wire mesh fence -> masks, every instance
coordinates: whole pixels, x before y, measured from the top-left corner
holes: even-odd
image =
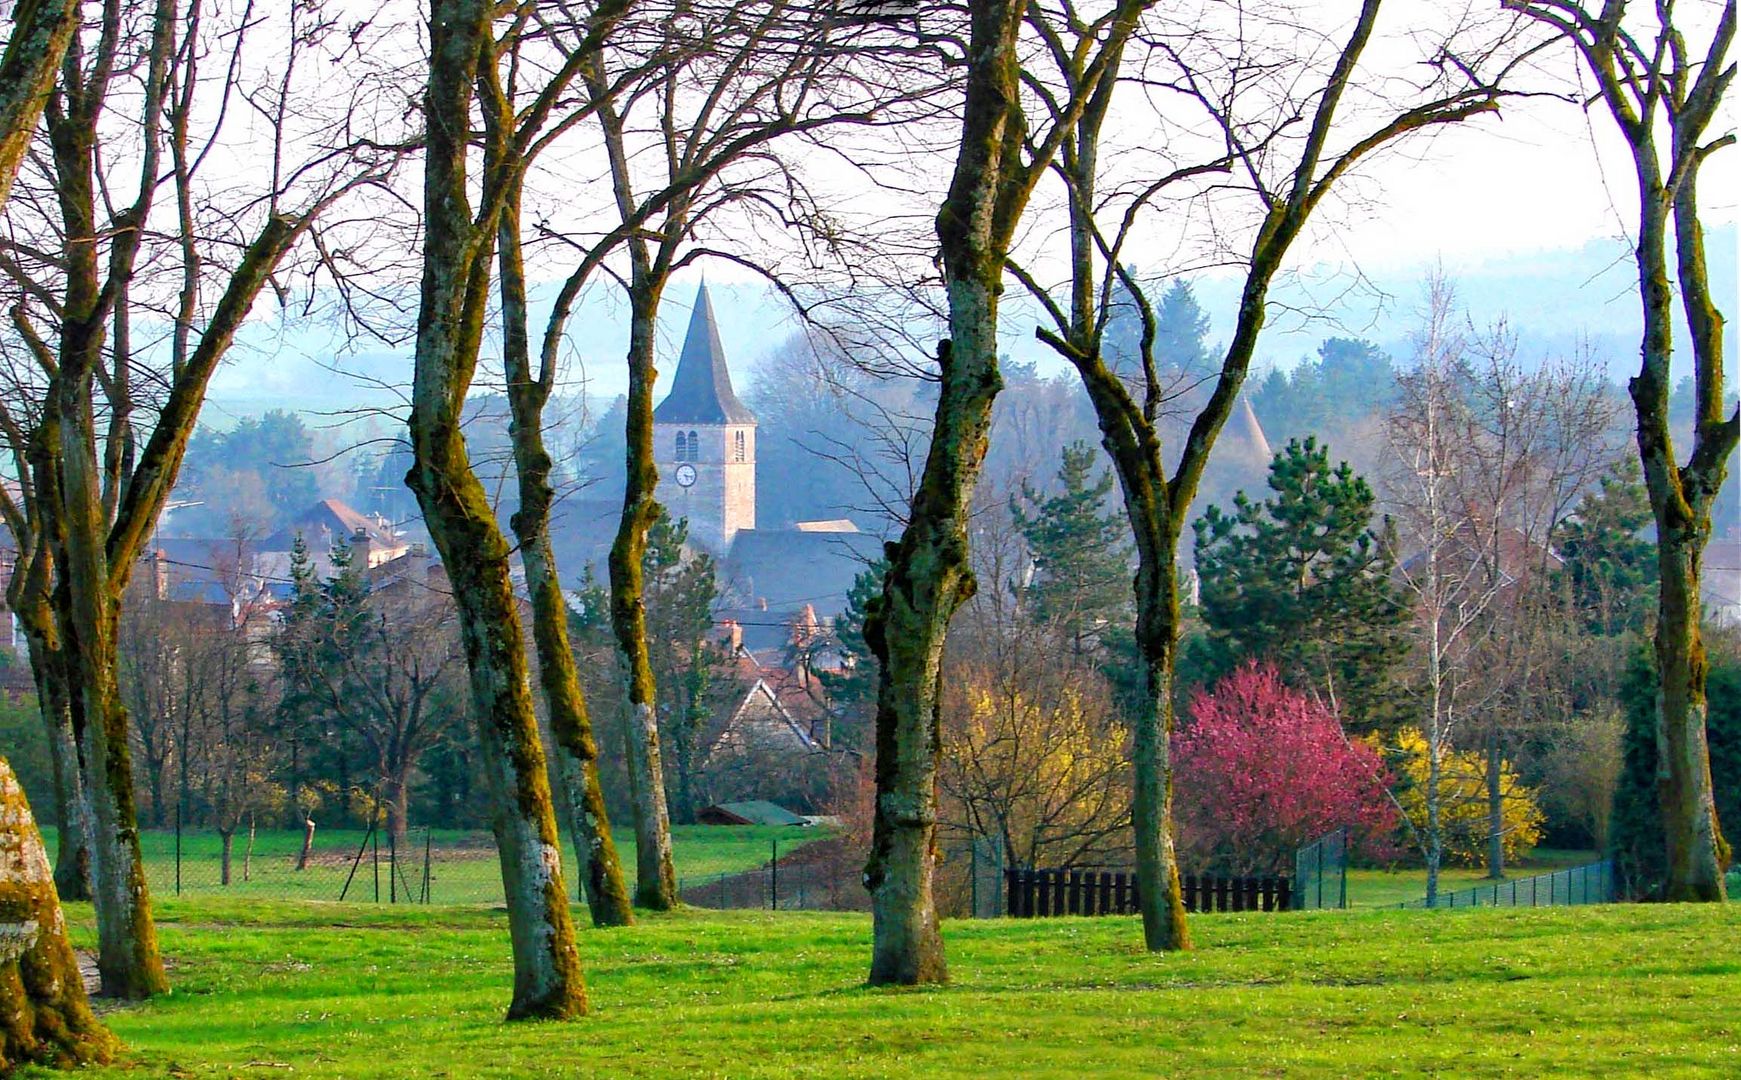
[[[1345,828],[1336,828],[1317,840],[1298,849],[1295,854],[1292,905],[1297,910],[1341,909],[1348,907],[1347,877],[1349,846],[1349,834]]]
[[[450,904],[501,904],[504,899],[499,858],[494,836],[486,831],[411,827],[400,837],[385,827],[320,829],[312,839],[301,831],[242,827],[226,835],[207,825],[176,830],[141,830],[141,847],[149,886],[156,897],[228,897],[241,899]],[[819,870],[788,869],[786,864],[815,843],[827,843],[827,834],[813,829],[761,827],[680,826],[673,829],[679,868],[696,870],[685,880],[693,886],[766,872],[769,856],[777,857],[788,885],[804,892],[803,906],[815,906],[811,894],[830,895]],[[573,848],[565,839],[562,854],[565,878],[578,901],[584,900]],[[735,882],[719,890],[734,901],[730,906],[766,906],[765,900],[752,902],[748,885]],[[622,866],[632,875],[636,859],[631,835],[620,835],[617,841]],[[51,828],[43,830],[52,856],[59,835]]]
[[[1430,903],[1424,898],[1398,904],[1400,908],[1520,907],[1570,906],[1611,903],[1618,899],[1616,877],[1612,860],[1605,859],[1596,862],[1549,873],[1487,884],[1465,889],[1438,893]]]

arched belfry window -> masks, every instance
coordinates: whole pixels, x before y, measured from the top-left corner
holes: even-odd
[[[691,430],[688,434],[688,451],[689,455],[688,460],[693,461],[700,461],[699,446],[699,440],[697,431]]]
[[[689,443],[687,434],[681,430],[676,433],[675,460],[680,462],[689,460]]]
[[[734,442],[734,460],[737,462],[745,462],[747,458],[746,435],[742,430],[735,433]]]

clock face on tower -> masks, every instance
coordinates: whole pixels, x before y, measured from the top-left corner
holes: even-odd
[[[678,466],[673,477],[681,487],[688,488],[696,482],[697,472],[693,465],[685,463]]]

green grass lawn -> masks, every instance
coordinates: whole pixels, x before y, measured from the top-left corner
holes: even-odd
[[[572,1024],[501,1024],[510,981],[504,916],[487,908],[421,908],[201,899],[162,902],[159,927],[177,991],[167,999],[107,1014],[132,1056],[110,1076],[510,1077],[931,1077],[1324,1075],[1741,1076],[1741,915],[1733,907],[1619,906],[1525,910],[1332,912],[1193,916],[1194,953],[1158,957],[1141,952],[1134,918],[948,922],[951,986],[914,991],[864,988],[870,923],[865,916],[780,912],[683,913],[645,918],[636,928],[581,933],[594,1015]],[[92,944],[88,905],[71,908],[78,944]]]
[[[366,834],[360,830],[321,830],[309,866],[301,872],[293,868],[303,840],[301,832],[284,830],[258,831],[247,880],[243,880],[244,833],[235,838],[230,886],[221,885],[221,840],[214,831],[204,829],[183,833],[180,882],[183,897],[232,895],[268,899],[338,900]],[[680,826],[672,828],[678,875],[686,881],[743,871],[766,864],[776,841],[782,856],[827,834],[819,830],[772,826]],[[499,903],[502,899],[500,869],[489,833],[434,830],[429,839],[430,897],[434,903]],[[176,896],[177,881],[174,832],[143,831],[142,848],[153,895],[160,897]],[[378,863],[380,899],[392,899],[393,858],[383,834],[372,852],[363,854],[347,899],[374,900]],[[425,832],[414,830],[409,852],[397,852],[401,896],[422,897],[425,845]],[[619,830],[616,838],[625,872],[632,875],[636,855],[632,830]],[[565,873],[570,884],[578,882],[572,848],[564,847]],[[57,838],[53,829],[43,830],[52,858]]]

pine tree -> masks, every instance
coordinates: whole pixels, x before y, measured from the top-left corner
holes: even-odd
[[[848,594],[845,608],[833,621],[833,640],[841,660],[841,670],[816,672],[837,717],[845,721],[835,727],[835,745],[842,749],[866,752],[870,750],[869,720],[874,709],[879,671],[875,657],[864,638],[865,621],[871,604],[881,594],[889,563],[879,558],[857,575]]]
[[[1643,628],[1653,608],[1658,574],[1655,545],[1645,536],[1653,521],[1646,491],[1639,478],[1641,472],[1635,459],[1625,458],[1616,474],[1602,478],[1599,491],[1587,495],[1579,504],[1576,515],[1556,529],[1555,543],[1564,562],[1559,574],[1561,586],[1591,632],[1608,636]]]
[[[712,610],[718,594],[716,566],[711,556],[687,549],[687,520],[672,521],[661,508],[648,532],[643,567],[646,590],[648,644],[656,685],[662,743],[669,748],[671,769],[665,778],[674,823],[692,823],[703,804],[700,770],[705,759],[707,726],[721,689],[729,688],[727,659],[712,639]]]
[[[1360,731],[1390,724],[1385,674],[1407,649],[1399,630],[1408,610],[1391,576],[1394,556],[1373,525],[1374,491],[1344,462],[1331,469],[1327,451],[1311,439],[1292,441],[1270,464],[1271,498],[1256,503],[1240,492],[1231,516],[1212,506],[1196,523],[1195,553],[1203,615],[1216,670],[1228,671],[1249,658],[1271,662],[1300,687],[1317,689],[1337,706],[1345,722]]]
[[[1159,361],[1177,373],[1184,374],[1203,371],[1210,365],[1207,341],[1210,325],[1208,317],[1203,311],[1189,282],[1184,279],[1175,279],[1163,295],[1155,311],[1156,332],[1154,354]]]
[[[1035,562],[1037,574],[1025,592],[1035,619],[1055,623],[1079,651],[1096,641],[1107,628],[1119,622],[1130,603],[1130,557],[1127,531],[1119,515],[1102,510],[1115,482],[1108,469],[1095,474],[1097,452],[1086,443],[1079,442],[1063,447],[1056,494],[1044,495],[1024,481],[1019,498],[1012,497],[1009,511]]]

